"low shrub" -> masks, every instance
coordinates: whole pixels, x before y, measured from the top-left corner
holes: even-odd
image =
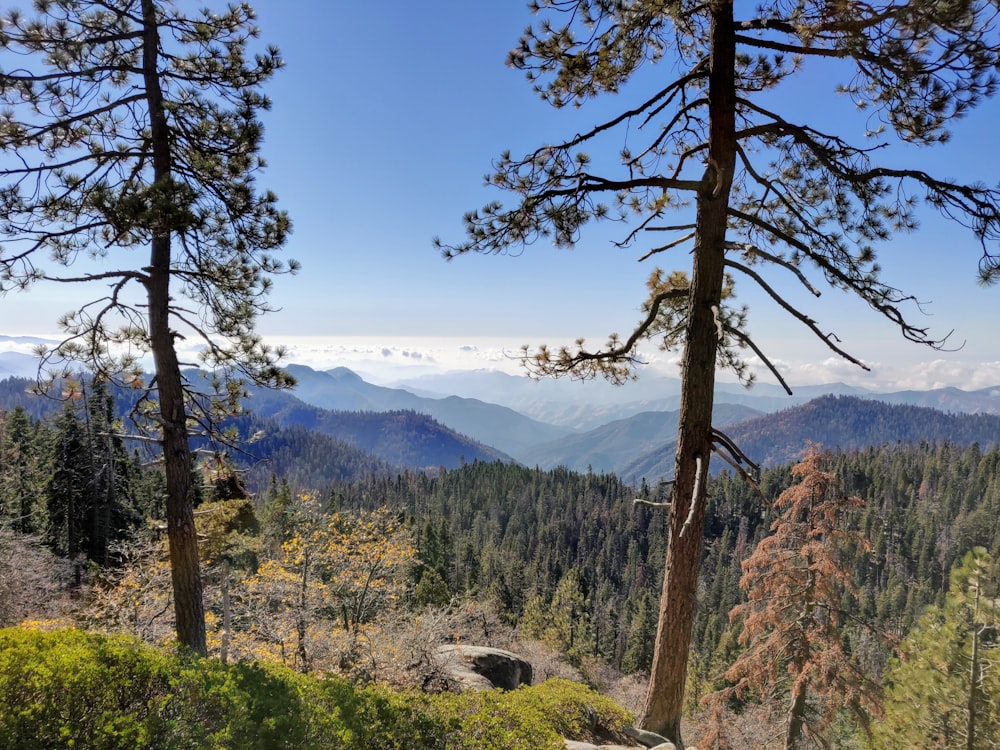
[[[341,678],[301,675],[278,665],[250,662],[227,665],[148,646],[131,637],[98,635],[70,629],[49,632],[9,629],[0,631],[0,736],[8,750],[79,748],[89,750],[279,750],[524,750],[562,746],[561,737],[600,739],[630,720],[626,712],[609,700],[574,682],[555,680],[509,692],[428,695],[414,692],[393,692],[377,685],[359,688]]]

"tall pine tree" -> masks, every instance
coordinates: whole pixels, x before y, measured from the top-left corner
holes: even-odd
[[[81,361],[99,378],[146,389],[148,424],[162,450],[167,488],[166,514],[178,640],[197,653],[206,653],[204,611],[193,510],[190,425],[210,428],[221,407],[236,407],[243,377],[264,385],[286,385],[290,381],[276,366],[277,355],[254,333],[257,316],[266,311],[270,276],[287,268],[271,254],[284,243],[290,224],[271,193],[258,191],[254,178],[263,164],[258,154],[263,133],[257,112],[270,106],[260,87],[282,64],[276,48],[252,55],[248,45],[258,35],[252,8],[244,2],[202,11],[166,0],[63,0],[37,3],[31,15],[5,9],[0,32],[0,82],[0,150],[9,155],[0,169],[0,290],[23,289],[44,281],[97,286],[93,300],[59,320],[67,338],[44,358],[57,371],[65,361]],[[203,362],[218,376],[212,398],[191,398],[206,385],[190,383],[182,373],[176,343],[187,336],[201,340]],[[142,355],[151,355],[155,381],[142,383]],[[137,247],[148,251],[144,260],[134,256]]]
[[[643,723],[683,747],[680,725],[700,562],[708,463],[717,450],[739,459],[712,429],[716,367],[728,367],[749,382],[744,352],[753,352],[783,385],[782,375],[749,334],[747,311],[732,302],[739,283],[752,283],[837,355],[863,366],[832,334],[792,301],[800,288],[817,297],[824,285],[851,293],[894,324],[906,339],[934,346],[941,342],[911,319],[913,298],[880,278],[875,246],[896,232],[914,231],[920,201],[968,227],[981,250],[980,281],[991,282],[1000,274],[1000,261],[989,244],[1000,236],[1000,191],[878,161],[894,139],[928,146],[948,139],[948,124],[996,92],[1000,48],[997,4],[983,0],[848,3],[811,0],[736,5],[732,0],[620,0],[536,0],[532,9],[544,17],[524,34],[507,62],[526,72],[541,97],[554,106],[585,106],[591,98],[613,93],[629,100],[616,115],[525,155],[502,154],[487,181],[513,197],[509,206],[497,200],[465,215],[466,241],[441,247],[448,258],[470,252],[499,253],[546,241],[565,247],[579,243],[589,222],[623,221],[618,246],[635,247],[641,261],[687,250],[690,266],[676,270],[652,269],[642,318],[628,336],[611,335],[605,347],[570,346],[525,353],[527,363],[539,373],[625,380],[641,360],[638,345],[647,338],[667,349],[681,349],[682,388],[670,534],[656,648]],[[808,65],[825,65],[839,79],[845,105],[866,108],[869,116],[854,134],[832,118],[804,119],[793,101],[776,99],[773,91]],[[590,158],[590,149],[608,150],[620,159]]]

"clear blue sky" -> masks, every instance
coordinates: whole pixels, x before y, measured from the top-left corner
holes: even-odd
[[[293,335],[390,339],[451,337],[469,344],[494,336],[519,343],[568,343],[580,335],[597,344],[611,331],[626,333],[637,320],[651,266],[635,262],[641,252],[617,250],[603,231],[587,233],[574,251],[536,244],[517,257],[470,256],[445,263],[430,242],[435,235],[453,243],[462,240],[461,214],[501,195],[481,187],[492,158],[509,147],[516,155],[587,128],[611,112],[634,103],[644,92],[630,90],[577,111],[555,111],[539,100],[521,73],[504,66],[505,55],[532,17],[521,0],[456,0],[290,3],[285,0],[256,0],[262,41],[279,45],[287,64],[267,87],[275,106],[266,116],[265,155],[270,165],[259,184],[274,189],[295,223],[287,254],[303,263],[301,275],[277,279],[273,301],[283,309],[262,321],[261,330],[275,341]],[[1000,345],[993,320],[1000,289],[981,290],[974,282],[978,250],[972,237],[923,213],[923,231],[894,241],[881,255],[887,281],[930,302],[928,323],[941,335],[955,328],[955,343],[968,342],[960,353],[940,354],[903,342],[891,328],[839,293],[829,292],[809,311],[851,351],[877,365],[872,385],[914,373],[924,361],[939,360],[930,383],[974,387],[1000,382]],[[836,366],[825,347],[744,286],[740,299],[751,304],[751,330],[774,359],[786,364],[792,382],[835,380],[862,375],[852,366]],[[908,155],[912,164],[950,176],[996,182],[1000,160],[995,144],[1000,105],[990,104],[958,126],[954,145]],[[784,96],[806,116],[828,122],[846,116],[851,104],[834,96],[829,81],[809,70]],[[38,290],[20,301],[20,321],[35,320],[51,299]],[[679,254],[675,267],[685,268],[688,258]],[[11,295],[3,304],[10,311],[17,298]]]

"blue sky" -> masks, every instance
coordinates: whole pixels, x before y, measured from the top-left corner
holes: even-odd
[[[262,320],[261,329],[272,341],[293,343],[294,359],[322,366],[360,362],[457,364],[464,351],[464,366],[482,366],[523,343],[568,343],[581,335],[597,344],[611,331],[627,333],[637,319],[651,265],[635,261],[643,253],[614,248],[606,231],[588,232],[577,249],[564,250],[538,244],[512,256],[469,256],[445,263],[430,243],[434,235],[451,242],[462,240],[461,214],[499,195],[481,186],[492,159],[507,147],[517,155],[584,129],[640,98],[639,88],[577,110],[554,111],[536,97],[520,72],[504,67],[506,53],[532,18],[523,1],[510,0],[355,3],[339,0],[301,4],[278,0],[256,0],[263,41],[279,45],[287,64],[267,88],[275,106],[266,116],[265,154],[270,164],[259,183],[275,191],[295,223],[287,254],[303,263],[299,276],[277,278],[273,300],[282,310]],[[750,331],[795,383],[848,380],[864,385],[980,387],[1000,383],[1000,345],[992,318],[1000,289],[981,289],[974,283],[978,250],[972,237],[924,212],[921,232],[895,240],[881,252],[886,280],[929,302],[931,329],[966,345],[959,353],[938,353],[902,341],[891,327],[842,294],[829,291],[809,312],[828,330],[835,330],[848,350],[873,364],[872,375],[836,361],[822,344],[745,287],[739,298],[751,305]],[[991,103],[958,125],[953,145],[898,155],[923,168],[968,180],[997,181],[999,156],[994,144],[1000,106]],[[63,309],[65,290],[34,290],[30,295],[8,296],[3,302],[5,325],[13,333],[42,333]],[[828,77],[808,69],[778,103],[794,102],[803,117],[851,121],[850,104],[834,95]],[[688,258],[678,254],[675,267],[686,267]]]

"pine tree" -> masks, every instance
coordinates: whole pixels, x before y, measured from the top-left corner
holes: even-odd
[[[115,544],[124,540],[142,520],[132,485],[136,472],[119,434],[114,416],[114,399],[104,382],[98,380],[91,383],[84,410],[84,417],[91,472],[86,553],[89,559],[101,565],[107,565],[111,560],[110,551]]]
[[[983,547],[968,552],[952,572],[949,591],[943,607],[930,607],[901,645],[902,656],[891,661],[884,678],[887,688],[885,719],[875,729],[874,747],[896,750],[921,746],[975,750],[996,747],[1000,740],[1000,709],[994,699],[1000,692],[1000,617],[996,566]]]
[[[656,631],[656,606],[647,592],[639,601],[638,608],[633,616],[628,632],[626,646],[621,665],[622,671],[627,674],[638,672],[647,672],[651,668]]]
[[[77,404],[73,401],[68,401],[55,421],[52,437],[52,473],[46,487],[47,511],[46,542],[55,554],[74,560],[83,553],[89,543],[89,526],[87,519],[92,509],[91,471],[91,457],[88,448],[85,429],[77,413]]]
[[[47,457],[43,448],[38,424],[33,422],[23,407],[19,406],[3,417],[3,429],[0,435],[0,505],[0,524],[7,524],[15,531],[25,534],[40,534],[45,528],[44,499],[44,467]]]
[[[204,615],[194,520],[190,423],[210,428],[221,410],[236,408],[243,378],[278,387],[290,381],[276,366],[277,353],[264,345],[254,329],[257,316],[266,311],[270,275],[286,268],[271,254],[284,243],[290,224],[272,194],[256,190],[262,130],[256,114],[270,105],[260,87],[282,63],[274,47],[251,57],[247,46],[258,33],[249,4],[231,4],[221,11],[182,9],[167,0],[62,0],[36,3],[33,15],[6,10],[0,35],[0,53],[13,67],[0,70],[0,150],[10,156],[1,169],[0,290],[25,289],[42,282],[98,285],[94,300],[60,318],[66,340],[43,357],[51,371],[61,374],[64,363],[80,361],[99,379],[145,389],[141,408],[162,451],[167,489],[166,515],[178,640],[198,654],[206,652]],[[213,371],[214,398],[188,398],[205,384],[191,384],[181,372],[176,343],[186,337],[200,338],[204,364]],[[155,381],[143,383],[141,355],[151,355]],[[149,250],[145,261],[133,257],[137,246]]]
[[[978,276],[984,284],[1000,277],[1000,261],[988,244],[1000,235],[1000,191],[977,184],[965,184],[877,161],[894,139],[923,146],[946,141],[949,123],[995,93],[1000,49],[996,4],[982,0],[845,3],[818,2],[739,4],[726,0],[664,2],[660,0],[537,0],[531,7],[544,18],[526,31],[507,61],[525,72],[542,99],[555,106],[583,106],[603,93],[631,98],[618,114],[520,157],[505,151],[496,162],[488,183],[513,195],[511,206],[497,200],[465,215],[466,242],[440,246],[449,258],[469,252],[518,252],[542,239],[567,248],[580,241],[589,222],[622,221],[619,247],[636,247],[641,260],[689,249],[690,269],[651,271],[643,317],[628,336],[611,335],[605,347],[578,345],[524,353],[535,373],[627,380],[641,359],[638,347],[647,338],[666,349],[681,349],[682,397],[674,471],[672,517],[657,641],[643,724],[683,746],[680,725],[701,548],[708,465],[713,452],[728,450],[711,428],[716,367],[728,367],[750,382],[744,352],[750,350],[784,386],[784,377],[748,333],[748,310],[733,303],[739,282],[752,282],[838,356],[864,366],[803,309],[793,305],[788,283],[818,297],[817,279],[856,296],[895,325],[906,339],[938,347],[942,342],[911,321],[913,298],[880,278],[875,246],[896,232],[914,231],[920,195],[928,206],[970,228],[982,251]],[[847,103],[868,110],[857,140],[830,121],[803,122],[792,104],[785,113],[774,109],[774,89],[804,69],[807,60],[846,77],[839,89]],[[591,148],[618,154],[619,160],[590,157]]]
[[[867,729],[869,713],[879,711],[878,685],[844,648],[844,626],[852,621],[858,596],[850,575],[851,545],[867,547],[858,533],[845,529],[843,514],[861,505],[860,498],[845,496],[834,474],[822,469],[825,457],[814,447],[792,471],[797,482],[778,497],[773,508],[780,514],[771,527],[772,534],[763,539],[742,566],[741,586],[748,600],[732,609],[730,618],[743,624],[739,641],[746,648],[724,675],[733,685],[709,697],[709,703],[724,704],[733,699],[762,698],[782,689],[790,693],[785,750],[802,748],[807,737],[821,742],[828,734],[837,710],[851,710],[861,726]]]

